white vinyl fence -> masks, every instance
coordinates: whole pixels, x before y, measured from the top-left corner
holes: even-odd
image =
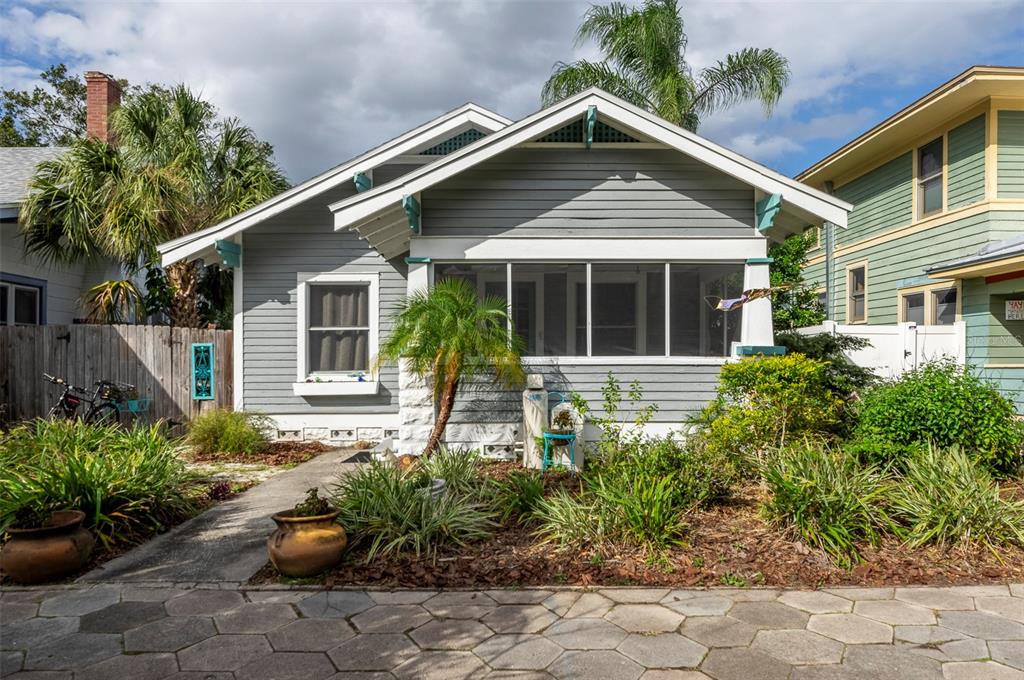
[[[966,357],[966,327],[963,321],[943,326],[928,326],[911,323],[903,323],[892,325],[846,325],[826,320],[822,325],[801,328],[796,331],[803,335],[814,335],[822,333],[842,334],[867,339],[871,344],[865,348],[847,353],[850,359],[859,366],[873,370],[879,377],[894,378],[925,363],[945,356],[953,358],[959,364],[964,365]]]

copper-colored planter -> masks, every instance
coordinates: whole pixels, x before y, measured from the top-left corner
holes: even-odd
[[[10,539],[0,552],[0,569],[13,581],[24,584],[44,583],[72,573],[82,568],[90,557],[95,541],[91,533],[81,526],[86,515],[80,510],[54,512],[46,525],[41,527],[18,529],[8,529]]]
[[[270,560],[282,575],[293,577],[306,577],[318,574],[337,564],[341,559],[347,544],[345,529],[335,522],[340,512],[334,511],[328,514],[308,517],[295,517],[289,509],[271,516],[279,528],[268,538],[267,544]]]

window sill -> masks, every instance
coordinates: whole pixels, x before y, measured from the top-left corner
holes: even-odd
[[[379,389],[379,382],[375,380],[365,381],[356,381],[323,382],[299,382],[293,383],[293,393],[298,396],[320,396],[343,395],[376,395]]]

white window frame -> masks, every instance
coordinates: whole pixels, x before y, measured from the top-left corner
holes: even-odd
[[[867,324],[869,316],[869,269],[867,260],[863,260],[846,266],[846,320],[847,324]],[[853,275],[853,271],[863,268],[864,272],[864,315],[862,319],[854,320],[851,312],[852,306],[853,288],[852,283]]]
[[[358,274],[325,273],[321,274],[300,274],[297,286],[297,343],[296,382],[292,385],[295,395],[306,396],[348,394],[375,394],[379,388],[379,374],[373,368],[379,349],[379,273]],[[363,375],[364,381],[356,377],[334,373],[310,373],[309,368],[308,345],[310,287],[318,284],[363,284],[369,286],[368,295],[368,348],[369,368]]]
[[[905,312],[905,296],[921,293],[924,295],[924,325],[931,326],[939,325],[937,321],[937,306],[935,302],[935,293],[944,290],[955,290],[957,295],[955,322],[962,321],[962,308],[963,298],[961,280],[923,284],[916,286],[899,289],[897,295],[899,322],[906,323]],[[952,324],[943,324],[947,326]]]
[[[42,321],[43,317],[43,290],[40,286],[28,285],[7,280],[1,280],[0,285],[7,289],[1,293],[7,296],[7,309],[8,317],[3,323],[10,326],[34,326],[43,325]],[[36,299],[35,312],[35,323],[30,324],[24,323],[16,323],[15,297],[18,290],[28,291],[34,294]]]

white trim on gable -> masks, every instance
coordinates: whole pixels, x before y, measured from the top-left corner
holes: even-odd
[[[229,238],[260,222],[318,194],[349,181],[357,172],[365,172],[388,161],[399,162],[409,154],[473,127],[496,132],[511,124],[511,120],[474,104],[469,103],[434,119],[326,172],[283,192],[252,208],[207,229],[161,244],[158,248],[164,266],[179,260],[195,256],[212,248],[216,241]],[[436,160],[445,158],[439,155]]]

